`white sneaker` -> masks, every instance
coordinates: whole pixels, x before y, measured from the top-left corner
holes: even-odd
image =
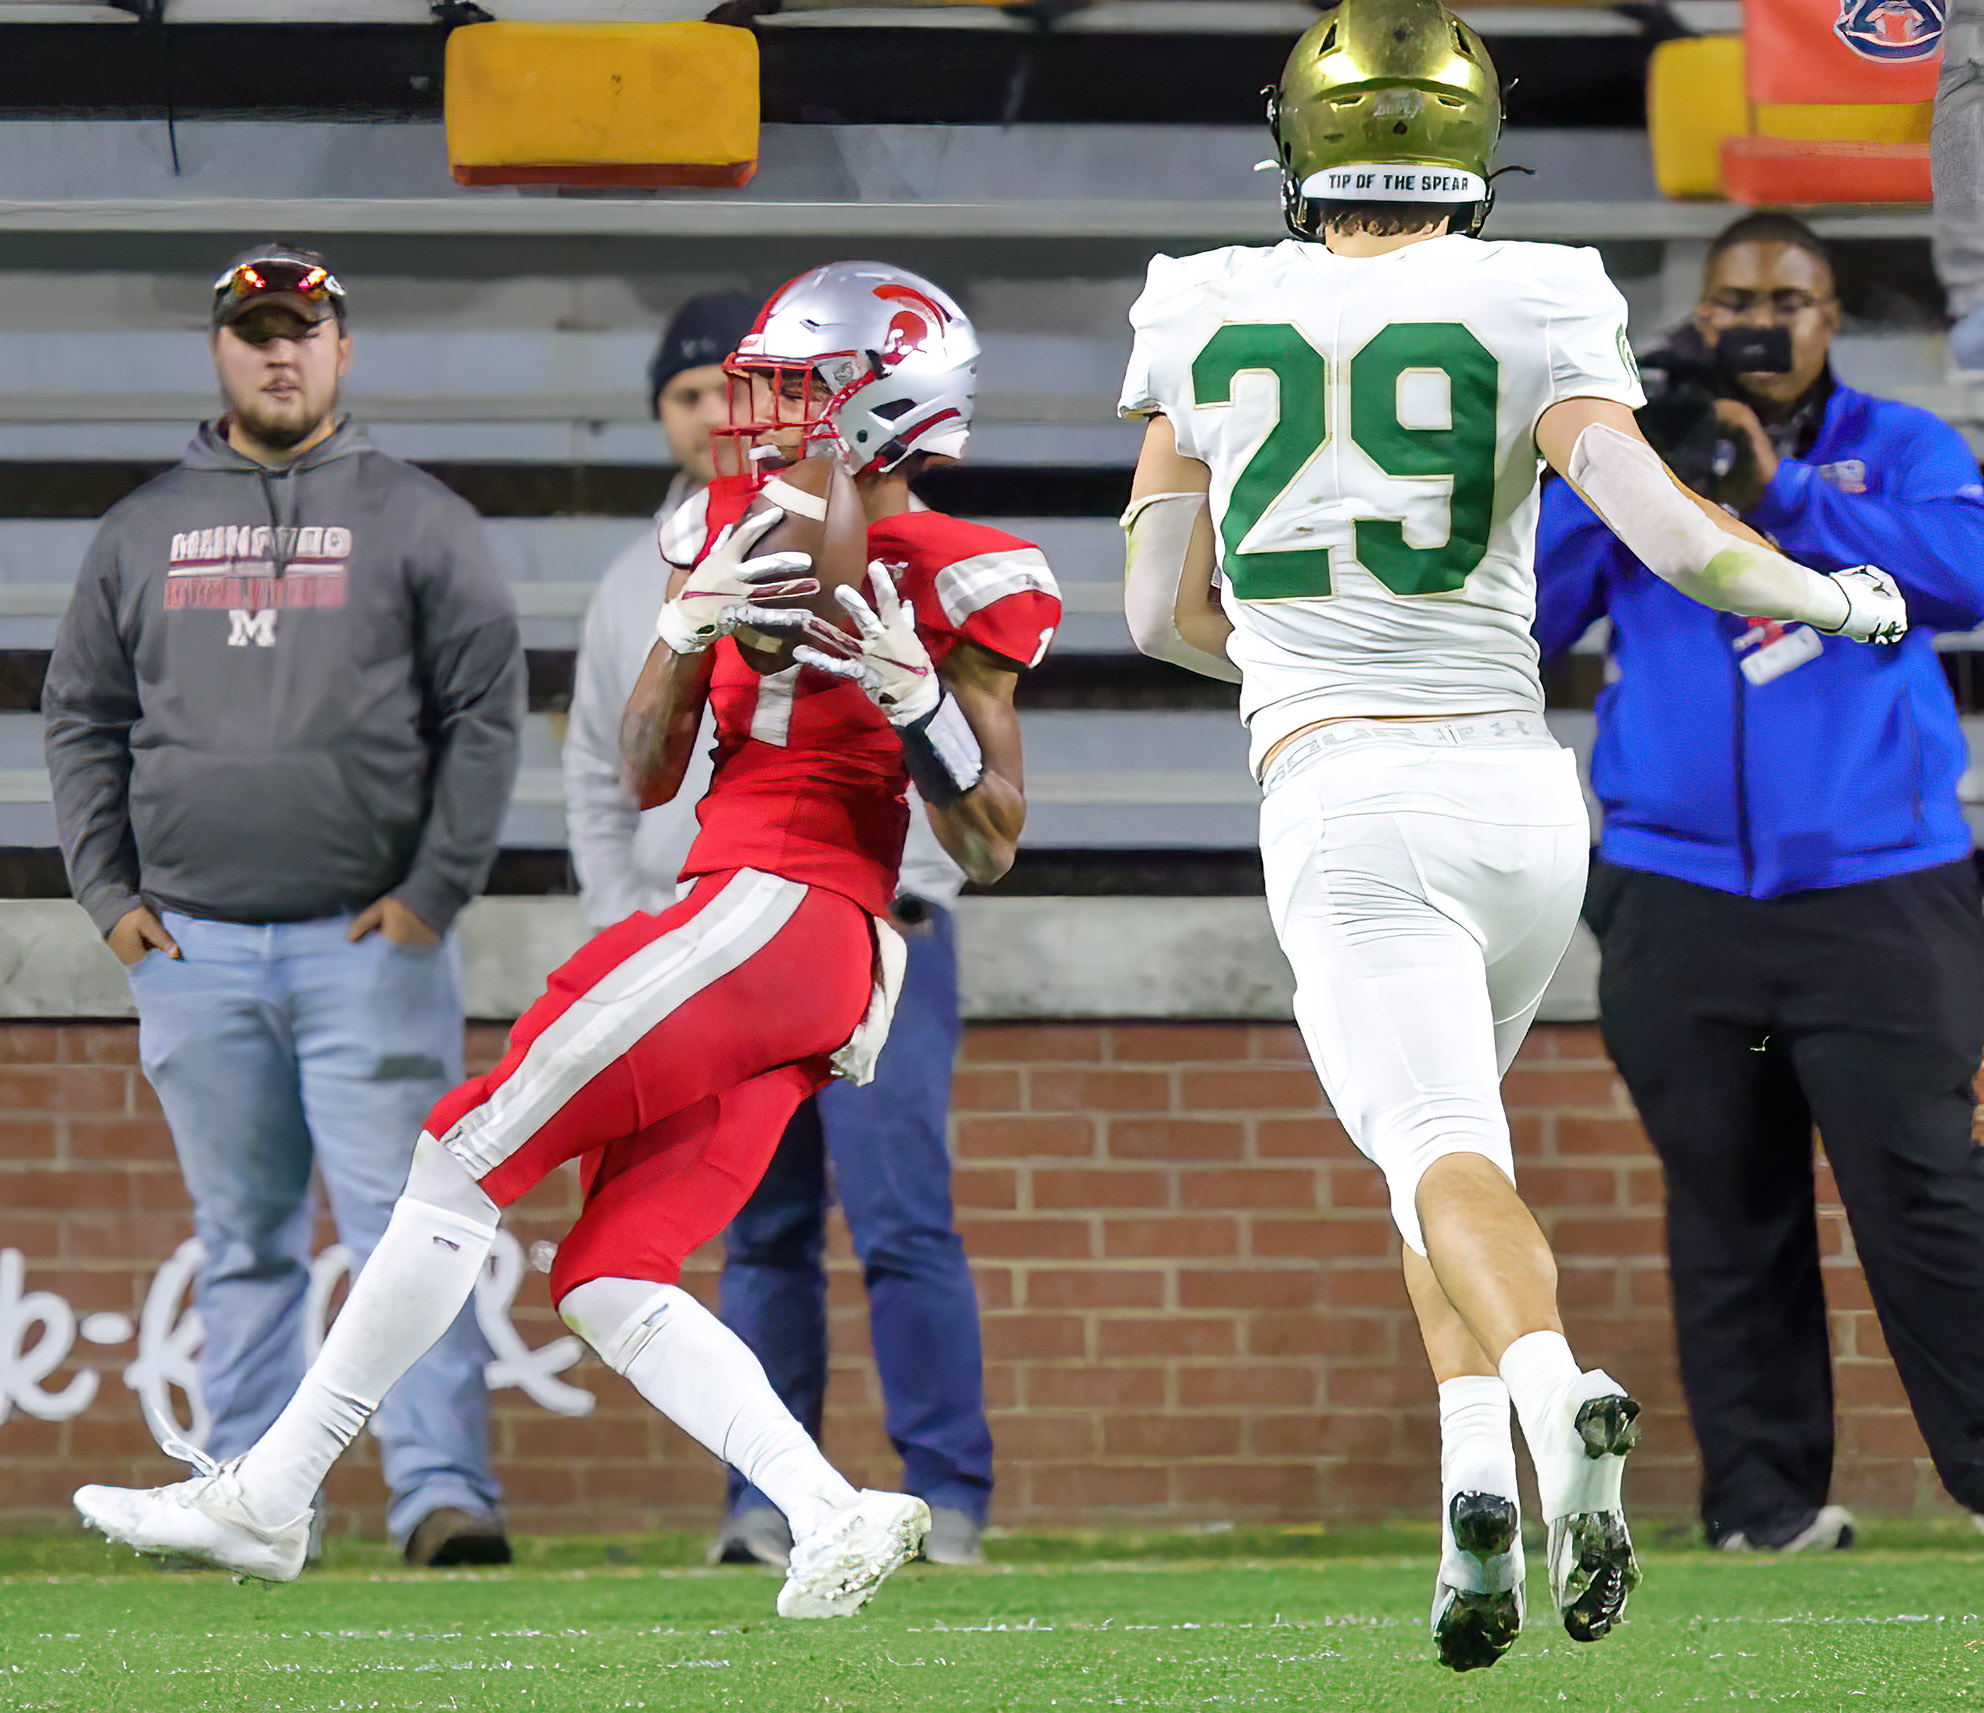
[[[313,1512],[309,1510],[277,1528],[264,1527],[247,1509],[236,1476],[239,1458],[220,1466],[192,1447],[167,1446],[168,1453],[193,1463],[200,1473],[187,1481],[148,1490],[88,1485],[76,1491],[73,1501],[85,1524],[145,1555],[191,1560],[266,1581],[289,1582],[298,1577],[307,1556]]]
[[[928,1531],[931,1517],[924,1501],[909,1495],[865,1490],[794,1544],[777,1604],[778,1614],[790,1618],[828,1618],[851,1615],[868,1601],[885,1578],[918,1552]]]
[[[1788,1554],[1815,1548],[1839,1550],[1850,1548],[1854,1543],[1857,1520],[1849,1510],[1842,1506],[1828,1505],[1820,1509],[1805,1529],[1776,1547],[1752,1539],[1745,1531],[1737,1530],[1722,1537],[1716,1544],[1718,1550],[1737,1553],[1761,1551],[1775,1551]]]
[[[1517,1503],[1512,1497],[1477,1491],[1455,1493],[1442,1529],[1442,1557],[1430,1622],[1441,1663],[1458,1672],[1491,1666],[1510,1648],[1523,1624],[1525,1566]]]
[[[1548,1519],[1548,1563],[1553,1596],[1569,1636],[1578,1642],[1596,1641],[1610,1631],[1623,1616],[1628,1596],[1642,1579],[1621,1505],[1625,1458],[1640,1442],[1639,1405],[1605,1374],[1595,1370],[1584,1373],[1562,1403],[1568,1430],[1567,1444],[1544,1454],[1567,1459],[1558,1472],[1568,1476],[1557,1500],[1561,1513]]]

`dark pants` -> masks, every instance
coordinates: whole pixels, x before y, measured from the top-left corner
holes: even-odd
[[[1885,1337],[1942,1481],[1961,1505],[1984,1513],[1984,1152],[1972,1138],[1973,1081],[1984,1053],[1984,896],[1967,861],[1870,883],[1754,900],[1606,864],[1595,870],[1588,915],[1604,949],[1600,993],[1604,1037],[1665,1167],[1668,1245],[1682,1380],[1703,1460],[1702,1514],[1712,1541],[1739,1529],[1756,1541],[1782,1545],[1826,1503],[1834,1453],[1833,1385],[1814,1205],[1812,1124],[1821,1132]]]
[[[829,1168],[866,1281],[873,1348],[885,1403],[884,1428],[904,1464],[905,1490],[984,1522],[992,1484],[992,1443],[985,1416],[978,1304],[962,1244],[954,1229],[946,1132],[951,1076],[960,1031],[952,918],[933,908],[926,927],[908,934],[909,962],[894,1024],[873,1082],[863,1089],[836,1082],[796,1113],[760,1186],[726,1233],[727,1257],[721,1280],[721,1315],[759,1357],[780,1397],[817,1440],[828,1373],[825,1277],[821,1266]],[[730,1509],[771,1503],[731,1472]]]

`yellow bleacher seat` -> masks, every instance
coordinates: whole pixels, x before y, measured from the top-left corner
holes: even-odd
[[[747,29],[697,22],[624,24],[493,22],[456,28],[446,42],[444,110],[451,170],[456,182],[475,185],[541,183],[587,186],[741,186],[756,171],[759,127],[759,71],[756,39]]]
[[[1749,128],[1749,108],[1744,86],[1744,45],[1740,38],[1711,36],[1667,41],[1655,46],[1649,67],[1648,124],[1656,180],[1662,193],[1674,198],[1722,196],[1721,144],[1726,137],[1744,134]]]

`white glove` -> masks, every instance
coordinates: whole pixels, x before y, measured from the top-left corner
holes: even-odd
[[[835,657],[805,644],[794,649],[794,658],[816,669],[858,684],[882,710],[894,727],[909,726],[935,711],[942,696],[942,685],[929,653],[916,632],[912,607],[900,601],[889,573],[880,562],[872,562],[868,574],[877,599],[873,607],[856,589],[837,588],[835,597],[854,623],[859,650],[850,657]]]
[[[1910,627],[1905,602],[1892,575],[1870,565],[1830,572],[1829,579],[1846,596],[1847,612],[1841,624],[1825,633],[1845,636],[1854,641],[1877,645],[1898,644]]]
[[[741,624],[754,601],[804,598],[819,593],[820,583],[811,575],[811,555],[797,552],[781,552],[748,559],[747,551],[785,516],[782,510],[770,506],[762,513],[726,527],[677,593],[665,602],[656,622],[656,634],[676,655],[698,654]]]

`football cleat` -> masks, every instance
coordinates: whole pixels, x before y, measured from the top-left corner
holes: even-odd
[[[1619,1498],[1625,1458],[1640,1442],[1639,1405],[1599,1374],[1586,1375],[1613,1389],[1578,1402],[1573,1424],[1586,1459],[1585,1479],[1570,1511],[1549,1521],[1548,1558],[1553,1596],[1569,1636],[1577,1642],[1596,1641],[1611,1631],[1622,1618],[1629,1594],[1642,1580]]]
[[[1469,1491],[1457,1493],[1449,1505],[1431,1623],[1441,1662],[1457,1673],[1490,1666],[1506,1652],[1521,1631],[1524,1614],[1524,1559],[1516,1500],[1497,1494]]]
[[[76,1491],[73,1501],[85,1525],[147,1556],[216,1567],[247,1578],[276,1582],[292,1582],[300,1573],[308,1552],[313,1512],[309,1510],[274,1529],[263,1524],[249,1512],[237,1481],[238,1459],[222,1466],[193,1448],[175,1444],[165,1447],[169,1454],[194,1464],[200,1473],[189,1480],[148,1490],[88,1485]]]
[[[780,1616],[791,1618],[830,1618],[851,1615],[870,1599],[884,1579],[919,1552],[929,1529],[930,1515],[925,1502],[910,1495],[864,1490],[794,1545],[776,1607]]]

